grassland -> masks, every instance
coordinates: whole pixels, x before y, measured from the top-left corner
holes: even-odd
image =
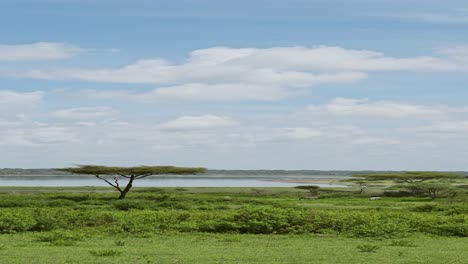
[[[329,189],[320,191],[320,199],[309,199],[307,191],[290,188],[135,188],[125,200],[115,200],[117,195],[108,188],[50,188],[0,187],[0,263],[26,263],[32,260],[38,263],[463,263],[468,257],[468,202],[466,193],[434,200],[423,197],[385,197],[381,200],[370,201],[368,197],[381,194],[382,186],[376,185],[362,194],[356,194],[353,189]]]

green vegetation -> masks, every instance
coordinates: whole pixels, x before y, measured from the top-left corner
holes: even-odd
[[[350,182],[358,185],[359,189],[358,193],[363,194],[366,188],[372,183],[378,182],[383,183],[391,181],[397,184],[395,185],[391,185],[384,194],[387,196],[396,196],[429,197],[433,199],[440,197],[455,197],[462,191],[458,188],[454,187],[454,181],[462,181],[467,177],[456,173],[434,172],[403,172],[401,173],[386,173],[380,174],[376,173],[368,174],[354,174],[352,179],[342,180],[345,182]]]
[[[417,182],[421,182],[429,180],[444,180],[461,179],[465,177],[460,174],[455,173],[437,172],[401,172],[399,173],[384,173],[362,174],[353,174],[354,177],[362,178],[368,181],[376,181],[389,180],[399,182],[413,183]]]
[[[269,264],[274,263],[297,264],[302,263],[335,264],[369,263],[390,264],[435,264],[444,263],[463,264],[468,257],[465,238],[450,237],[415,236],[410,238],[381,240],[362,238],[339,237],[332,235],[264,235],[230,234],[176,233],[154,234],[143,236],[105,236],[87,233],[86,239],[77,241],[73,246],[59,245],[37,240],[34,234],[21,233],[15,234],[0,235],[0,245],[4,245],[4,249],[0,249],[1,263],[16,264],[30,263],[32,259],[37,263],[46,264],[67,263],[80,264],[84,263],[99,264],[141,263],[162,264],[251,263],[262,263]],[[368,245],[378,248],[373,252],[366,252],[361,250],[362,245]],[[124,246],[115,246],[117,240],[126,241]],[[401,241],[407,241],[400,246]]]
[[[406,183],[405,187],[416,187],[422,184],[438,185],[455,190],[454,194],[446,195],[439,192],[436,200],[404,188],[408,194],[402,197],[384,195],[391,188],[397,188],[397,193],[402,191],[391,181],[373,181],[363,193],[359,186],[347,188],[317,188],[308,186],[300,188],[136,188],[123,200],[116,200],[111,188],[42,188],[0,187],[0,249],[4,263],[24,263],[28,259],[34,259],[41,263],[442,263],[462,263],[468,256],[466,245],[468,234],[468,190],[465,179],[459,178],[449,181],[437,181],[433,179],[422,182]],[[370,200],[375,196],[383,197],[379,200]]]
[[[57,170],[74,174],[87,175],[92,175],[104,181],[109,185],[116,189],[120,194],[118,199],[124,199],[132,187],[134,181],[140,179],[155,175],[168,175],[172,174],[181,175],[193,174],[206,172],[206,168],[192,168],[168,166],[148,166],[126,167],[87,165],[81,165],[77,167],[57,169]],[[119,185],[120,178],[129,179],[125,187]],[[113,177],[113,182],[107,179],[106,177]]]
[[[60,193],[52,192],[17,194],[3,194],[0,203],[0,233],[35,232],[62,230],[74,231],[91,229],[98,233],[121,234],[145,234],[157,232],[197,232],[220,233],[273,234],[327,234],[332,233],[349,237],[363,237],[384,238],[397,237],[419,233],[444,236],[468,236],[466,189],[459,196],[437,199],[438,203],[423,197],[386,198],[378,201],[370,201],[368,197],[376,194],[371,192],[367,195],[358,195],[348,190],[321,189],[320,199],[308,200],[301,199],[309,190],[289,188],[254,189],[244,188],[138,188],[127,200],[113,200],[113,194],[108,192],[72,193]]]

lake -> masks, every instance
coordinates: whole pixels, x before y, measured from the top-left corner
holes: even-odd
[[[250,177],[246,178],[242,177],[177,177],[150,177],[138,180],[134,182],[133,186],[138,187],[292,187],[302,185],[314,185],[322,187],[346,187],[344,185],[324,183],[324,177],[310,177],[305,178],[257,177]],[[80,177],[72,176],[68,177],[60,176],[0,176],[0,186],[17,186],[32,187],[36,186],[47,187],[68,187],[91,186],[108,186],[105,182],[94,177]],[[121,180],[121,186],[127,182]]]

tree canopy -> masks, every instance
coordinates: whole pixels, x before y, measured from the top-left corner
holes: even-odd
[[[440,180],[461,179],[465,176],[455,173],[443,172],[400,172],[396,173],[360,174],[354,174],[353,177],[364,179],[370,181],[376,181],[389,180],[399,182],[413,183],[417,182],[421,182],[429,180]]]
[[[154,175],[160,175],[169,174],[184,175],[202,173],[206,171],[206,168],[183,167],[167,166],[146,166],[124,167],[111,166],[91,165],[80,165],[76,167],[66,168],[61,168],[57,170],[75,174],[88,175],[92,175],[104,181],[109,185],[113,187],[120,192],[119,199],[123,199],[132,187],[134,182],[132,181]],[[128,179],[128,183],[124,188],[119,184],[120,177]],[[110,176],[113,180],[108,179]]]

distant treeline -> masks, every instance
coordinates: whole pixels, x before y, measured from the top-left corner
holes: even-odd
[[[276,176],[283,176],[287,175],[296,176],[319,175],[340,176],[349,176],[354,174],[383,173],[391,173],[396,171],[380,171],[364,170],[360,171],[344,170],[209,170],[203,174],[208,176],[213,175],[245,176],[254,176],[258,175],[269,176],[267,175]],[[25,175],[43,175],[54,176],[69,175],[68,173],[51,169],[31,169],[9,168],[0,169],[0,176],[3,175],[16,175],[20,176]],[[454,173],[457,173],[468,176],[468,172],[464,171],[458,171]]]

